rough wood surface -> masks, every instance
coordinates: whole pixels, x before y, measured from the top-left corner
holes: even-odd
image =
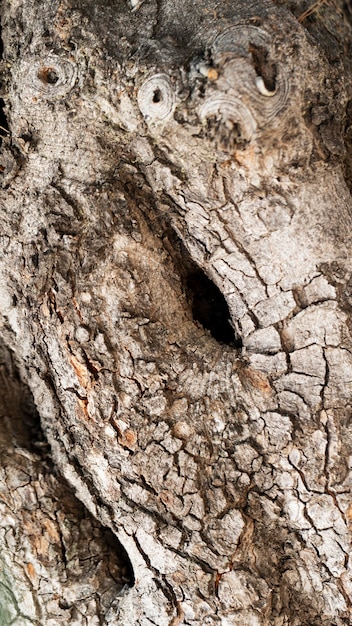
[[[350,624],[352,619],[350,550],[352,433],[351,250],[351,17],[343,3],[321,6],[311,15],[307,3],[165,1],[123,2],[4,0],[2,9],[4,97],[9,132],[2,145],[0,301],[4,380],[15,366],[39,416],[51,455],[38,457],[17,438],[11,445],[11,419],[26,419],[20,406],[4,412],[1,496],[1,541],[5,564],[0,585],[4,595],[3,624],[16,609],[15,624],[71,624],[279,626]],[[126,590],[127,570],[115,576],[107,561],[119,562],[104,543],[104,527],[122,543],[132,565],[134,586]],[[84,553],[84,534],[93,542],[78,562],[103,552],[100,568],[86,581],[84,567],[63,581],[71,565],[66,553],[72,537],[77,555]],[[50,473],[45,463],[58,470],[73,490],[66,503],[64,480]],[[31,517],[22,539],[16,530],[16,518],[22,524]],[[9,397],[22,392],[12,384]],[[90,511],[85,514],[72,494]],[[16,560],[11,581],[7,571]]]

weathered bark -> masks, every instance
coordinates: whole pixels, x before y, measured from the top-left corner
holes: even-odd
[[[105,529],[93,518],[67,489],[65,482],[57,475],[48,454],[48,446],[43,439],[36,411],[31,397],[27,390],[16,377],[11,356],[6,350],[2,349],[1,356],[0,449],[1,459],[0,492],[1,561],[0,570],[0,625],[38,623],[53,626],[59,623],[82,624],[85,617],[88,623],[95,623],[91,617],[101,617],[101,624],[117,602],[116,598],[131,581],[131,576],[119,555],[121,550],[116,539],[109,530]]]
[[[344,4],[324,5],[313,15],[304,14],[310,3],[233,2],[148,0],[138,5],[121,2],[11,0],[2,5],[6,113],[9,130],[2,147],[0,295],[4,379],[11,382],[2,411],[1,545],[6,566],[1,581],[6,625],[16,609],[16,624],[245,625],[350,624],[352,619],[350,548],[352,431],[351,250],[351,55],[352,43],[351,16]],[[133,569],[134,586],[119,595],[128,570],[117,579],[107,561],[119,564],[105,540],[106,528],[123,544]],[[33,400],[50,450],[40,455],[29,442],[31,430],[12,423],[37,424],[34,413],[13,402],[22,386]],[[93,564],[88,584],[84,567],[75,571],[70,545]],[[99,551],[105,554],[98,566],[94,559]],[[73,495],[90,511],[86,514]]]

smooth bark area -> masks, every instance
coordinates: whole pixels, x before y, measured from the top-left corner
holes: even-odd
[[[4,0],[2,7],[4,133],[0,161],[0,348],[1,386],[0,417],[0,624],[60,625],[255,626],[343,625],[352,622],[350,552],[352,436],[352,252],[352,16],[346,3],[309,2],[148,0],[141,2],[77,0]]]

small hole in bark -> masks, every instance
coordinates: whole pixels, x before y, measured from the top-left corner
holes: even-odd
[[[265,88],[270,92],[275,92],[276,86],[276,82],[277,70],[275,64],[269,60],[268,56],[268,52],[263,46],[259,46],[251,44],[249,48],[249,52],[251,53],[253,66],[258,77],[261,77],[263,80]]]
[[[54,85],[58,82],[59,78],[58,74],[57,73],[54,68],[50,67],[42,67],[38,73],[38,77],[43,83],[47,84]]]
[[[162,99],[162,95],[160,89],[156,89],[153,94],[153,103],[159,103]]]
[[[218,288],[205,274],[200,268],[190,273],[187,278],[187,286],[188,296],[192,305],[192,311],[194,319],[210,332],[214,339],[221,343],[224,343],[239,348],[242,344],[241,340],[236,337],[234,330],[230,322],[230,315],[227,303],[223,295]]]

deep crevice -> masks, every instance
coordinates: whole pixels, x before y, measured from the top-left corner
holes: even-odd
[[[66,526],[72,528],[75,532],[61,540],[61,559],[55,564],[54,578],[66,580],[64,587],[80,580],[84,582],[87,575],[95,577],[101,595],[103,603],[103,612],[108,611],[111,603],[116,596],[122,593],[126,585],[133,586],[135,581],[133,567],[126,550],[110,529],[105,527],[87,511],[83,503],[78,500],[70,487],[56,469],[51,456],[51,448],[42,429],[40,418],[31,390],[21,379],[14,354],[0,338],[0,452],[2,462],[12,474],[16,475],[18,459],[24,459],[21,467],[23,472],[28,474],[30,481],[39,485],[44,494],[40,508],[43,519],[56,517],[60,529],[60,519],[65,519]],[[78,565],[71,574],[72,565],[67,565],[67,552],[72,553],[73,543],[78,557]],[[92,536],[77,535],[86,525],[92,528]],[[91,541],[97,543],[97,552],[88,550],[87,545]],[[76,601],[66,607],[64,599],[58,599],[61,608],[71,609]],[[106,571],[106,579],[100,572]]]
[[[242,344],[241,340],[237,338],[234,330],[230,322],[230,315],[227,303],[223,295],[216,285],[212,282],[200,268],[198,268],[188,274],[186,282],[187,294],[192,310],[193,318],[212,334],[214,339],[221,343],[240,348]]]
[[[33,397],[28,387],[22,382],[14,360],[13,353],[0,341],[0,418],[3,422],[15,448],[25,449],[40,456],[44,463],[52,469],[52,466],[49,452],[50,448],[47,442],[41,426],[40,419]]]
[[[226,299],[220,290],[199,266],[195,263],[181,240],[170,225],[163,242],[173,259],[176,270],[179,274],[183,287],[184,292],[192,313],[193,319],[205,329],[210,332],[211,336],[218,342],[238,349],[242,348],[242,341],[237,335],[231,323],[231,317]]]
[[[138,205],[138,209],[143,211],[143,216],[153,233],[158,233],[169,256],[174,272],[174,277],[169,280],[176,280],[186,298],[191,315],[196,323],[206,329],[217,342],[239,349],[242,347],[242,341],[237,335],[231,323],[231,317],[227,302],[220,290],[192,258],[189,252],[173,226],[171,222],[170,215],[174,207],[172,198],[165,194],[160,198],[166,205],[170,205],[170,214],[165,211],[155,214],[155,208],[153,194],[148,195],[147,190],[149,185],[143,173],[139,181],[135,173],[131,179],[129,172],[125,179],[121,168],[120,173],[120,180],[124,186],[123,190],[125,194],[127,188],[131,197]],[[174,174],[179,177],[178,171]],[[168,168],[171,163],[167,162]]]

